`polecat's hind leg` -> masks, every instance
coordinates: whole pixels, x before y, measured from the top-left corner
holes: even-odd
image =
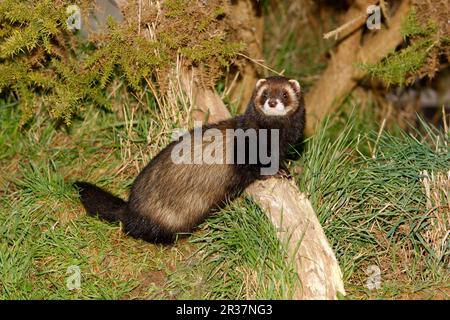
[[[123,225],[123,232],[132,237],[137,239],[141,239],[151,243],[170,244],[174,242],[176,238],[176,234],[165,229],[160,226],[152,221],[147,217],[140,215],[132,210],[128,210],[126,214],[121,217],[121,221]]]

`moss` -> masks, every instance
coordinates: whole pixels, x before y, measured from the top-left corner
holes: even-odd
[[[204,32],[210,25],[215,19],[217,19],[226,14],[226,12],[224,8],[223,7],[219,7],[209,16],[199,22],[197,29],[198,32]]]
[[[388,86],[393,84],[404,85],[409,75],[420,69],[426,61],[427,57],[427,50],[431,44],[431,40],[422,40],[408,47],[390,55],[379,63],[374,65],[368,64],[363,64],[362,67],[369,75],[382,79]]]
[[[206,6],[186,0],[169,0],[164,2],[162,21],[156,31],[156,41],[152,41],[137,33],[136,21],[119,25],[109,18],[107,33],[98,36],[92,43],[80,43],[77,35],[66,29],[66,7],[74,2],[67,0],[52,1],[47,0],[5,0],[0,3],[0,95],[12,95],[19,101],[23,124],[35,114],[40,106],[44,106],[54,117],[64,119],[68,124],[73,114],[78,112],[86,105],[91,104],[109,108],[108,93],[110,82],[115,78],[123,79],[130,93],[143,87],[146,78],[157,78],[161,89],[168,80],[166,76],[180,52],[186,55],[187,62],[207,66],[214,72],[204,74],[206,84],[214,81],[219,67],[226,67],[243,46],[227,40],[227,31],[223,22],[218,21],[227,13],[221,1],[212,1]],[[80,7],[89,9],[93,6],[90,0],[75,1]],[[142,21],[143,26],[149,24],[152,17],[149,13],[150,21]],[[164,79],[156,75],[164,75]]]
[[[225,43],[224,39],[220,37],[216,37],[204,41],[197,46],[193,48],[186,47],[181,49],[181,53],[190,59],[195,63],[199,63],[203,61],[207,60],[212,57],[216,58],[221,65],[225,67],[228,66],[228,62],[238,51],[243,50],[244,44],[238,43]]]
[[[174,18],[183,16],[185,12],[185,8],[189,5],[189,1],[183,0],[168,0],[163,3],[166,8],[165,16],[170,18]]]
[[[437,28],[435,24],[430,20],[427,25],[424,26],[419,23],[417,19],[417,15],[416,10],[412,9],[402,23],[401,30],[402,35],[406,38],[406,37],[417,36],[429,36],[436,32]]]
[[[405,39],[407,46],[400,50],[389,55],[379,63],[375,64],[360,64],[359,67],[366,71],[369,75],[380,79],[388,85],[402,85],[411,83],[417,78],[427,75],[431,78],[436,73],[436,68],[428,68],[429,61],[438,61],[440,49],[445,43],[445,36],[441,35],[438,26],[433,20],[429,19],[427,23],[420,23],[415,9],[412,9],[402,23],[401,33]]]
[[[185,47],[186,45],[189,41],[189,35],[184,33],[173,33],[168,31],[166,32],[161,32],[159,35],[160,46],[166,48],[175,50],[182,47]]]

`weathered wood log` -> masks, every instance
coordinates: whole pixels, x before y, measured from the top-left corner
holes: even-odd
[[[310,202],[304,194],[299,192],[298,188],[293,181],[279,178],[271,178],[266,180],[256,182],[247,188],[246,192],[266,211],[277,231],[279,239],[284,243],[288,242],[289,253],[295,260],[300,283],[295,292],[295,299],[335,299],[338,292],[345,294],[341,270],[324,232]]]

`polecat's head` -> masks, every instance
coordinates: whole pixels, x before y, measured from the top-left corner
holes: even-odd
[[[301,87],[297,80],[290,80],[284,77],[276,76],[274,77],[270,77],[266,79],[261,79],[257,82],[253,99],[254,101],[255,110],[262,113],[267,116],[284,116],[292,114],[300,107],[301,101]]]

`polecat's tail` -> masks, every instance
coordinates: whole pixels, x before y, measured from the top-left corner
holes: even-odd
[[[102,219],[111,222],[119,221],[121,216],[126,211],[127,203],[121,199],[102,189],[90,183],[84,182],[75,182],[74,186],[79,189],[81,201],[88,214],[92,216],[97,216]]]

